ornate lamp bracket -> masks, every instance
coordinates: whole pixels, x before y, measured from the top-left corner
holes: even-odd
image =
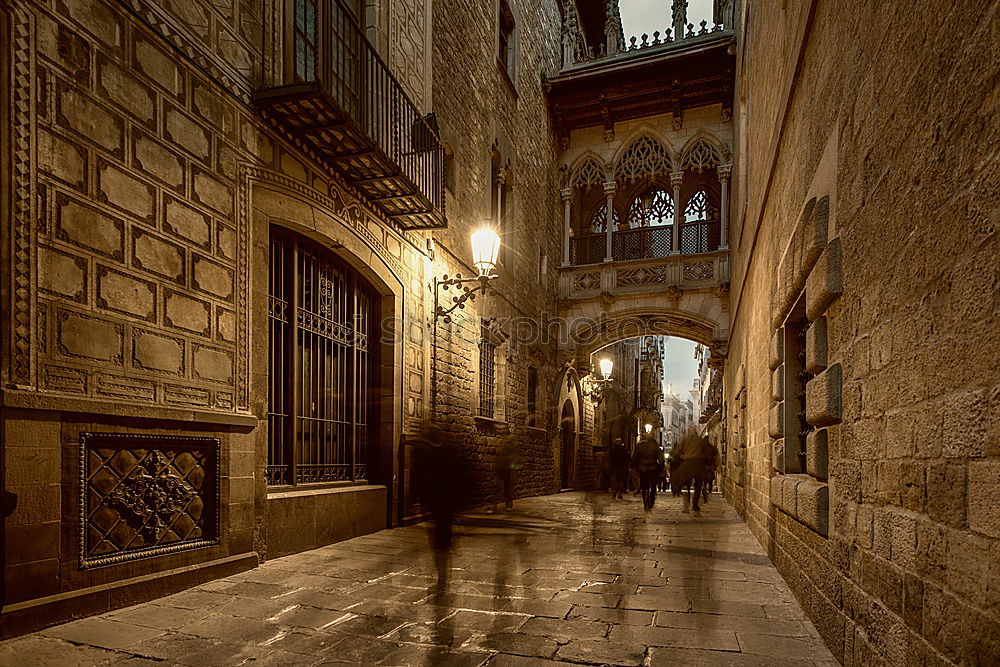
[[[475,300],[477,293],[486,293],[490,281],[499,277],[495,275],[485,275],[474,278],[463,278],[461,274],[457,274],[452,279],[445,275],[440,279],[434,278],[434,294],[435,298],[434,319],[442,318],[445,323],[451,323],[451,313],[458,309],[464,309],[466,301]],[[450,304],[447,308],[440,304],[440,290],[448,291],[452,287],[456,287],[459,293],[451,297]]]

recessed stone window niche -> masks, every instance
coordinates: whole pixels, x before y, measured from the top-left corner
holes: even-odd
[[[829,427],[841,422],[842,369],[829,345],[827,311],[842,292],[841,246],[839,238],[827,239],[827,222],[825,218],[828,203],[825,197],[807,202],[796,234],[782,259],[774,295],[776,328],[769,349],[772,406],[769,413],[769,434],[772,439],[771,504],[824,537],[829,534]],[[824,211],[822,225],[816,221],[816,210]]]

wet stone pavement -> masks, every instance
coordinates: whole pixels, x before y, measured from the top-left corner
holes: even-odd
[[[645,514],[636,495],[615,502],[607,493],[567,493],[517,501],[513,512],[466,515],[458,527],[446,591],[440,593],[424,525],[398,528],[264,563],[260,568],[150,602],[62,625],[0,644],[0,665],[289,665],[335,664],[532,666],[559,663],[626,665],[837,665],[749,530],[721,497],[715,494],[700,514],[681,514],[679,499],[661,496],[652,512]]]

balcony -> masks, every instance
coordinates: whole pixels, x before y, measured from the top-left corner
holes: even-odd
[[[298,4],[293,26],[286,33],[286,59],[290,62],[286,85],[259,91],[254,97],[255,104],[277,129],[339,173],[390,219],[406,230],[446,227],[444,184],[444,148],[431,121],[421,115],[363,33],[353,14],[337,0],[305,0]]]
[[[564,299],[574,300],[654,293],[661,300],[665,295],[676,299],[684,291],[728,289],[729,275],[729,251],[725,251],[647,258],[625,261],[604,262],[597,264],[564,267],[560,268],[560,296]]]
[[[616,261],[662,258],[670,256],[674,245],[673,224],[614,231],[611,236],[612,260]],[[679,234],[676,240],[682,255],[711,252],[719,248],[720,224],[718,220],[683,223],[679,225]],[[607,233],[592,233],[569,238],[569,264],[576,266],[601,263],[607,258]]]

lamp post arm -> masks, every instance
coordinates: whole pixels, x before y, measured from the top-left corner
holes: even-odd
[[[458,276],[454,278],[435,279],[435,310],[434,315],[435,319],[442,317],[447,318],[455,309],[463,308],[466,301],[475,299],[476,294],[480,292],[485,293],[490,281],[499,276],[493,275],[486,275],[474,278],[462,278]],[[463,292],[452,298],[453,304],[448,308],[439,305],[438,288],[443,287],[446,291],[449,287],[463,285]],[[477,287],[467,287],[471,283],[478,283]]]

